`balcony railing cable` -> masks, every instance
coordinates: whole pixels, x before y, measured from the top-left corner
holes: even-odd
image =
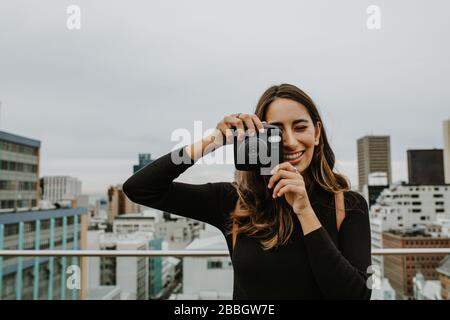
[[[23,257],[29,256],[32,257],[43,257],[41,256],[52,257],[60,256],[68,257],[72,256],[77,257],[147,257],[221,257],[229,256],[228,250],[0,250],[0,257],[12,256]],[[377,256],[408,255],[425,255],[450,254],[450,248],[427,248],[391,249],[386,248],[382,249],[372,249],[372,255]]]

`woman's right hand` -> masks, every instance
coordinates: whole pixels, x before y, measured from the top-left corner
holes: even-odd
[[[238,134],[238,139],[242,141],[246,130],[249,135],[254,135],[258,129],[260,132],[264,132],[263,124],[257,116],[253,114],[247,114],[239,113],[226,116],[218,123],[213,133],[189,146],[186,147],[187,154],[195,161],[201,157],[227,144],[233,143],[233,129],[236,129],[236,133]]]
[[[239,113],[226,116],[217,124],[215,132],[217,134],[222,133],[222,145],[229,144],[233,142],[233,129],[235,129],[238,136],[238,140],[243,140],[246,130],[249,136],[255,135],[257,129],[260,132],[264,132],[263,125],[259,118],[254,114],[249,114]]]

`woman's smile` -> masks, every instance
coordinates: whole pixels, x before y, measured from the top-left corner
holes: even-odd
[[[305,150],[300,151],[295,153],[288,153],[284,154],[284,160],[287,161],[293,165],[300,163],[305,152]]]

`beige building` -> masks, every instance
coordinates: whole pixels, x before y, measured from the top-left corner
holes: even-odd
[[[126,196],[122,190],[122,185],[117,185],[115,186],[111,186],[108,190],[108,210],[107,215],[108,219],[108,223],[112,225],[114,218],[120,215],[130,213],[141,213],[141,205],[131,202]]]

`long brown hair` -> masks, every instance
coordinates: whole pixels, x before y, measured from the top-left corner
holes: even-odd
[[[286,244],[292,235],[294,214],[292,208],[287,202],[284,197],[273,199],[271,192],[267,187],[270,176],[260,175],[258,171],[236,171],[234,185],[239,197],[238,202],[239,206],[230,217],[230,225],[234,222],[239,226],[238,233],[243,233],[249,236],[259,238],[263,249],[267,250],[277,246]],[[322,120],[314,102],[305,92],[291,84],[283,84],[276,86],[272,86],[264,92],[257,104],[255,113],[261,121],[265,121],[268,108],[273,101],[278,98],[286,98],[302,104],[307,110],[315,127],[319,121],[321,125],[321,132],[318,146],[315,146],[312,160],[304,175],[305,183],[309,192],[314,185],[328,192],[333,193],[340,191],[346,191],[350,190],[350,184],[344,176],[334,172],[335,156],[329,144]],[[229,233],[233,232],[229,227]]]

